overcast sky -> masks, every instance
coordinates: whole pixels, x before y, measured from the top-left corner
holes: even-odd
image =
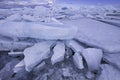
[[[60,2],[65,2],[65,3],[78,3],[78,4],[120,4],[120,0],[56,0]],[[0,1],[32,1],[32,0],[0,0]],[[37,0],[40,1],[40,0]],[[34,1],[34,0],[33,1]]]
[[[58,1],[65,2],[71,2],[75,3],[88,4],[120,4],[120,0],[60,0]]]

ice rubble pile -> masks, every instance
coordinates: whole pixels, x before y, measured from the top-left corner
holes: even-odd
[[[43,65],[43,61],[46,59],[50,58],[51,56],[51,64],[53,65],[64,60],[66,58],[65,54],[66,56],[65,44],[64,42],[48,41],[43,41],[39,43],[37,43],[33,46],[29,48],[26,48],[23,53],[20,54],[24,54],[25,58],[14,67],[14,72],[18,73],[19,71],[24,69],[25,67],[25,70],[29,72],[33,70],[34,70],[34,67],[36,70],[36,67],[41,66]],[[103,54],[102,50],[94,48],[91,48],[85,49],[81,46],[76,41],[72,40],[72,41],[67,42],[67,45],[71,47],[69,48],[72,48],[74,52],[75,52],[73,56],[73,61],[77,68],[81,70],[85,68],[87,68],[83,65],[83,61],[82,57],[83,58],[86,60],[88,68],[88,71],[93,72],[99,70],[100,66],[100,64]],[[73,49],[74,47],[76,50]],[[9,53],[10,55],[12,54],[10,53]],[[76,43],[74,44],[71,43]],[[80,53],[79,51],[80,49]],[[67,54],[69,54],[68,52]]]
[[[71,57],[69,56],[73,56],[72,59],[73,57],[74,66],[75,64],[77,68],[81,70],[82,69],[87,69],[88,73],[87,71],[86,76],[89,78],[93,78],[95,75],[95,73],[100,73],[100,70],[101,62],[105,56],[105,58],[104,61],[111,64],[115,66],[119,64],[115,62],[117,61],[116,60],[112,62],[112,60],[110,60],[110,58],[104,55],[103,56],[103,52],[108,54],[107,55],[109,56],[109,53],[119,53],[119,47],[120,49],[118,42],[119,44],[119,37],[116,36],[119,36],[119,28],[103,23],[89,19],[83,19],[76,21],[77,20],[72,20],[72,22],[66,21],[62,22],[65,24],[70,24],[75,25],[80,27],[80,30],[78,27],[78,36],[75,36],[74,39],[76,40],[72,40],[72,37],[71,40],[56,41],[55,42],[54,46],[50,47],[49,44],[50,41],[45,41],[37,43],[29,49],[30,48],[26,48],[23,53],[26,57],[28,54],[29,53],[34,55],[30,55],[27,58],[32,60],[33,61],[27,60],[24,58],[24,62],[22,63],[27,71],[31,71],[33,69],[38,66],[40,66],[44,63],[41,62],[44,61],[46,59],[51,58],[51,62],[53,65],[64,60],[65,59]],[[74,53],[75,54],[71,54],[71,53],[66,51],[66,48],[70,48]],[[23,65],[22,67],[15,67],[15,72],[19,71],[19,69],[23,69]],[[81,42],[89,46],[95,47],[97,48],[86,47],[85,45],[81,44]],[[91,24],[91,26],[89,26],[83,21],[85,21]],[[100,27],[98,26],[96,27],[95,23],[99,24],[100,26]],[[96,28],[99,28],[99,31],[96,32]],[[45,49],[39,49],[44,46],[45,46]],[[36,61],[31,59],[31,57],[34,59],[38,60]],[[84,64],[85,63],[88,65],[86,67]],[[26,63],[28,63],[30,64],[26,66]],[[15,66],[19,66],[22,64],[19,64]],[[26,49],[28,52],[25,54]],[[40,47],[36,47],[37,44]],[[80,24],[84,26],[79,26]],[[47,53],[46,51],[49,49],[49,50]],[[43,53],[47,55],[45,55],[41,54]],[[105,34],[106,35],[101,35],[101,34]],[[26,67],[29,66],[30,66],[30,68]],[[113,33],[114,31],[117,33]],[[111,39],[111,35],[113,36]],[[35,51],[33,49],[37,49]],[[84,58],[85,62],[83,61]],[[37,51],[38,49],[38,52],[35,52]],[[102,29],[104,28],[105,30]],[[110,32],[112,33],[108,33],[109,32]],[[107,40],[109,39],[110,41]],[[45,43],[47,44],[42,44]],[[29,65],[32,64],[34,65]],[[37,54],[35,55],[33,54]],[[39,58],[38,57],[39,54]],[[48,56],[49,54],[49,58]],[[38,59],[36,59],[37,57]],[[78,22],[79,21],[81,22]],[[90,33],[92,34],[89,34]],[[58,38],[59,40],[59,37]],[[108,47],[109,46],[111,47]],[[42,56],[44,57],[41,57]],[[116,64],[113,64],[114,63]]]
[[[52,16],[51,12],[53,12],[48,8],[42,6],[38,6],[34,8],[35,9],[24,7],[26,8],[21,9],[21,8],[17,10],[15,9],[14,11],[14,9],[11,11],[15,12],[17,12],[12,15],[6,18],[7,21],[28,21],[32,22],[39,21],[47,21],[45,22],[49,21],[47,20],[51,18],[48,18]]]
[[[41,39],[48,40],[48,41],[39,42],[34,44],[34,45],[30,47],[25,49],[23,52],[23,53],[25,57],[22,61],[15,66],[14,70],[15,72],[20,71],[20,69],[26,68],[25,69],[25,70],[30,72],[31,71],[44,60],[50,57],[51,57],[51,62],[54,66],[55,63],[63,61],[65,56],[66,51],[65,50],[65,46],[67,46],[72,49],[75,53],[73,57],[73,60],[78,69],[82,69],[84,68],[83,61],[82,57],[83,58],[86,60],[88,66],[88,70],[90,71],[94,71],[99,70],[100,63],[102,58],[102,50],[92,48],[84,49],[84,47],[80,45],[77,41],[71,40],[74,38],[76,38],[77,30],[78,29],[74,27],[74,28],[69,26],[69,29],[67,26],[59,24],[55,25],[51,24],[45,24],[49,26],[41,26],[41,24],[35,24],[31,22],[6,22],[1,24],[1,35],[11,37],[21,38],[22,37],[26,38],[28,37]],[[9,25],[9,28],[12,30],[6,30],[8,27],[8,24],[11,24],[12,26],[11,28]],[[15,54],[19,55],[19,52],[15,53],[8,53],[11,55]],[[96,56],[92,58],[91,61],[89,60],[93,55]],[[53,55],[50,53],[52,52],[51,48],[52,46],[53,51]],[[64,42],[59,42],[58,40],[62,40]],[[49,27],[51,26],[49,25],[55,26],[53,27]],[[56,40],[51,42],[50,40]],[[17,26],[15,25],[19,25],[19,27]],[[56,44],[55,45],[55,46],[52,45]],[[69,54],[68,52],[67,54]],[[50,56],[52,55],[52,57]],[[2,27],[3,26],[5,27]],[[68,41],[65,41],[66,40]],[[88,55],[89,54],[91,55]]]
[[[71,27],[67,28],[66,26],[66,31],[64,26],[60,24],[55,25],[57,24],[53,25],[58,27],[42,26],[40,25],[42,24],[37,24],[26,22],[7,22],[1,24],[1,35],[11,37],[18,38],[18,40],[19,42],[19,38],[23,37],[26,38],[28,37],[42,39],[47,40],[49,41],[40,41],[34,44],[33,46],[26,48],[25,49],[23,52],[10,52],[9,55],[19,55],[21,54],[25,56],[25,58],[19,63],[15,66],[14,71],[14,72],[18,72],[23,69],[24,69],[29,72],[33,70],[37,66],[42,64],[42,61],[51,57],[51,63],[54,65],[56,63],[63,61],[65,57],[65,53],[66,54],[70,55],[68,54],[70,53],[66,53],[66,46],[72,49],[75,53],[73,57],[73,60],[78,69],[84,69],[83,60],[84,57],[87,62],[89,72],[90,71],[92,71],[99,70],[99,66],[102,58],[102,53],[103,54],[101,50],[92,48],[87,50],[89,51],[87,52],[83,52],[83,50],[85,50],[83,46],[78,43],[78,42],[74,40],[70,40],[72,39],[76,36],[77,32],[77,27],[76,29]],[[8,27],[8,24],[10,23],[14,26],[8,28],[12,29],[10,31],[6,30]],[[95,57],[91,59],[90,63],[89,61],[90,57],[92,56],[95,55]],[[15,24],[17,24],[21,27],[16,27]],[[35,36],[40,33],[41,34],[37,37]],[[83,54],[92,54],[87,56],[86,55]],[[92,53],[88,53],[92,51],[90,50],[94,51]],[[40,30],[37,32],[36,34],[36,30]],[[56,30],[58,34],[56,34],[55,36]],[[95,62],[95,67],[93,62]],[[50,24],[45,24],[48,25],[52,25]],[[31,33],[26,33],[26,32],[30,32]],[[24,23],[26,23],[25,26],[24,25]],[[11,44],[15,44],[14,42]],[[24,28],[26,26],[26,29]],[[56,41],[53,41],[54,39]],[[53,33],[55,34],[50,34]],[[32,36],[29,35],[31,34]],[[28,27],[27,29],[27,25]],[[61,25],[62,27],[60,27]],[[52,41],[50,41],[51,39]],[[59,41],[60,39],[60,43]],[[100,54],[101,56],[99,56]],[[69,57],[71,56],[67,56]],[[2,27],[3,26],[5,27]],[[3,31],[5,32],[2,32]],[[40,31],[42,32],[39,32]],[[68,41],[65,41],[66,40]],[[95,54],[96,53],[98,54]],[[94,61],[95,60],[97,61]]]

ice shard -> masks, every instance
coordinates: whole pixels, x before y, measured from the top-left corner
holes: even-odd
[[[99,70],[102,57],[103,57],[103,53],[101,49],[91,48],[86,48],[88,49],[84,49],[82,55],[84,58],[87,64],[88,68],[90,71],[94,71]]]
[[[76,52],[73,56],[73,61],[77,68],[79,69],[83,69],[84,67],[83,63],[83,59],[81,55],[79,54],[81,53]]]
[[[22,61],[21,61],[15,66],[13,70],[14,70],[15,73],[20,72],[18,71],[24,70],[25,66],[25,63],[23,59]]]
[[[4,20],[8,21],[18,21],[22,20],[22,16],[21,15],[17,13],[18,14],[15,14],[11,15]]]
[[[53,55],[51,59],[52,64],[55,64],[56,63],[64,60],[65,50],[65,44],[61,42],[58,42],[54,48],[53,51]]]
[[[23,54],[23,52],[9,52],[8,54],[12,56],[24,55]]]
[[[70,40],[68,41],[67,42],[67,46],[71,48],[74,52],[82,52],[84,48],[82,45],[74,40]]]
[[[49,57],[50,57],[50,49],[52,45],[54,42],[55,41],[42,41],[44,42],[37,43],[33,46],[24,50],[25,59],[24,57],[25,67],[26,71],[30,71],[36,66],[43,60]]]

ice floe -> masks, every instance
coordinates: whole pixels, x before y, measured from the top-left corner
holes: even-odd
[[[44,39],[48,40],[50,39],[54,40],[59,39],[65,40],[63,39],[70,39],[74,37],[77,33],[77,28],[73,27],[75,26],[66,25],[56,24],[54,23],[50,24],[46,24],[31,22],[7,22],[0,24],[1,29],[0,30],[0,34],[5,36],[12,37],[29,37],[33,38]]]
[[[71,20],[67,21],[69,20],[61,21],[65,24],[73,25],[78,27],[79,31],[78,29],[78,36],[77,34],[75,38],[79,41],[84,43],[90,46],[92,46],[100,48],[104,50],[105,52],[114,53],[120,52],[120,36],[119,38],[120,34],[120,28],[104,23],[90,19],[88,19],[84,18],[84,19]]]

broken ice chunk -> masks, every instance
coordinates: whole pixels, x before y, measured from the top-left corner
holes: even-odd
[[[24,50],[25,59],[24,57],[25,65],[26,72],[27,70],[29,72],[30,71],[38,64],[43,60],[49,57],[50,55],[50,49],[52,45],[54,42],[55,41],[42,41],[44,42],[37,43],[33,46]]]
[[[22,19],[28,21],[33,21],[31,22],[37,21],[37,18],[34,17],[30,15],[24,15],[26,14],[22,15]]]
[[[74,64],[75,64],[78,69],[83,69],[84,68],[82,58],[82,56],[80,55],[81,54],[76,52],[73,57]]]
[[[86,48],[88,49],[84,49],[82,55],[86,61],[88,68],[90,71],[94,71],[99,69],[101,60],[103,55],[103,53],[101,49],[91,48]]]
[[[22,52],[9,52],[8,54],[12,56],[22,55],[24,53]]]
[[[55,18],[52,18],[51,20],[59,24],[63,24],[63,23],[59,21]]]
[[[13,70],[15,73],[19,72],[19,71],[24,69],[25,65],[25,63],[23,59],[22,61],[21,61],[15,66]]]
[[[85,76],[89,79],[93,79],[95,76],[95,74],[91,73],[93,72],[88,71]]]
[[[64,60],[65,50],[65,44],[61,42],[58,42],[54,48],[53,51],[54,53],[51,59],[52,64],[54,64],[63,60]]]
[[[67,42],[67,46],[73,49],[75,53],[76,52],[83,52],[81,51],[85,48],[83,46],[74,40],[71,40]]]
[[[64,68],[63,67],[62,72],[63,77],[70,77],[71,76],[70,71],[70,69],[68,68]]]
[[[11,15],[4,20],[8,21],[18,21],[22,20],[22,19],[21,15],[17,13],[18,14],[15,14]]]

